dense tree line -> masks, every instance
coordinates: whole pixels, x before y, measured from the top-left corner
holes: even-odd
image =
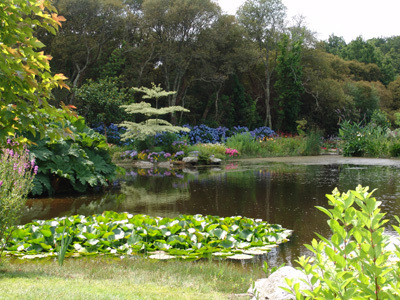
[[[326,41],[318,41],[304,24],[301,18],[289,21],[286,16],[286,8],[280,0],[247,0],[235,16],[223,14],[219,6],[212,0],[54,0],[54,6],[66,20],[57,35],[49,35],[44,31],[39,33],[39,39],[47,46],[45,51],[52,55],[51,65],[53,73],[62,73],[69,78],[70,90],[55,91],[56,101],[77,106],[80,113],[87,117],[89,123],[119,122],[123,112],[118,113],[116,106],[140,101],[141,94],[134,94],[131,88],[143,86],[150,87],[153,82],[167,91],[174,91],[162,105],[174,106],[178,105],[189,109],[190,113],[170,115],[168,120],[177,125],[187,123],[194,125],[201,123],[213,126],[225,125],[229,127],[237,125],[252,127],[267,125],[278,131],[296,132],[296,121],[306,119],[308,127],[320,127],[327,134],[336,133],[339,120],[347,119],[357,121],[367,118],[377,109],[383,109],[394,122],[394,113],[400,109],[400,37],[377,38],[365,41],[361,36],[347,44],[342,38],[333,35]],[[109,92],[99,92],[106,88]]]

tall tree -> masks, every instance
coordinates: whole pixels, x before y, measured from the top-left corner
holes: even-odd
[[[156,66],[161,70],[164,78],[165,89],[168,91],[177,91],[168,97],[168,106],[174,106],[180,102],[185,95],[189,82],[186,77],[189,68],[199,52],[202,46],[199,42],[199,36],[202,31],[210,27],[217,19],[221,9],[215,3],[210,0],[145,0],[142,6],[144,24],[151,29],[156,44],[157,58]],[[172,114],[172,123],[176,124],[176,118]]]
[[[284,23],[286,15],[286,8],[281,0],[248,0],[238,9],[238,20],[245,28],[248,34],[249,39],[257,44],[260,54],[260,59],[264,66],[264,75],[263,84],[265,107],[265,125],[272,127],[271,110],[271,81],[277,62],[277,51],[278,43],[284,30]]]
[[[52,66],[55,70],[62,70],[69,79],[72,87],[76,88],[81,86],[85,79],[96,76],[87,76],[90,71],[93,73],[95,64],[101,59],[102,55],[108,57],[121,41],[117,39],[122,25],[121,17],[124,6],[122,0],[56,0],[54,4],[58,10],[67,20],[57,36],[50,39],[48,47],[53,57]],[[73,103],[73,97],[71,97],[69,102]],[[113,42],[113,46],[109,45]]]
[[[192,66],[187,72],[193,83],[192,86],[195,86],[195,90],[188,90],[188,95],[195,95],[197,104],[203,108],[200,119],[204,121],[208,118],[208,121],[217,125],[223,120],[222,116],[230,106],[223,103],[221,98],[222,94],[230,95],[233,89],[230,78],[233,74],[240,73],[249,68],[255,59],[255,51],[244,38],[244,32],[243,27],[238,24],[234,16],[228,15],[221,15],[211,27],[201,33],[199,37],[199,41],[202,46]],[[205,101],[201,101],[204,95]]]
[[[301,97],[304,91],[302,80],[301,51],[302,40],[299,40],[290,45],[289,35],[284,35],[279,45],[279,49],[278,64],[276,68],[277,78],[274,86],[278,95],[277,125],[277,129],[286,132],[296,132],[296,122],[299,117],[301,102]]]
[[[347,45],[343,37],[339,37],[332,34],[332,35],[329,36],[328,40],[321,43],[326,52],[343,57],[343,52]]]

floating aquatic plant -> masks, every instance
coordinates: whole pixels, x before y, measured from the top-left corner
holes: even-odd
[[[184,215],[174,218],[151,217],[146,215],[134,215],[127,213],[119,213],[107,211],[100,215],[85,216],[79,215],[54,219],[45,221],[34,221],[28,224],[21,226],[14,231],[6,247],[6,254],[19,256],[28,255],[40,255],[55,256],[56,246],[61,242],[66,225],[72,230],[68,233],[73,237],[65,256],[76,255],[86,255],[107,254],[126,255],[151,254],[156,251],[163,251],[168,255],[181,258],[194,259],[211,256],[212,254],[225,253],[227,258],[236,254],[252,253],[248,250],[259,250],[253,253],[267,252],[277,245],[288,241],[291,231],[283,228],[279,225],[273,225],[259,219],[254,219],[238,216],[221,218],[214,216],[192,215]]]

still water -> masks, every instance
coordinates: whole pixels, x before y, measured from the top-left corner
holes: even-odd
[[[331,236],[326,222],[327,217],[315,208],[316,205],[328,207],[325,195],[337,187],[342,191],[353,189],[359,184],[378,190],[374,194],[382,203],[382,211],[386,213],[390,224],[394,224],[393,215],[400,215],[400,170],[399,161],[377,160],[371,164],[371,160],[329,160],[324,162],[319,158],[314,161],[309,159],[305,162],[300,159],[283,162],[275,161],[238,161],[216,168],[192,169],[127,169],[127,174],[119,179],[117,188],[104,194],[100,194],[72,197],[37,199],[29,199],[23,222],[35,219],[46,219],[58,216],[77,214],[89,215],[107,210],[146,214],[153,216],[174,217],[180,214],[202,214],[217,215],[222,217],[238,215],[266,220],[271,223],[276,223],[295,231],[290,242],[281,246],[268,256],[270,265],[292,265],[299,256],[309,254],[302,244],[311,242],[317,232],[327,237]]]

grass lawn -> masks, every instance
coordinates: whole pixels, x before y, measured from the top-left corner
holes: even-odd
[[[227,261],[201,261],[197,262],[177,261],[156,261],[143,258],[137,259],[120,259],[105,257],[66,259],[62,268],[58,265],[56,260],[35,260],[31,261],[3,258],[0,268],[0,299],[97,299],[239,299],[234,295],[244,293],[256,279],[265,277],[260,264],[243,266],[239,263],[234,263]]]

